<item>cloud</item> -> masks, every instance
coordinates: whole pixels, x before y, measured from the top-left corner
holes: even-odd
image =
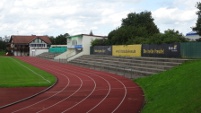
[[[1,23],[5,26],[1,29],[7,30],[3,33],[7,33],[10,35],[18,33],[19,34],[24,34],[28,35],[31,34],[35,34],[48,35],[57,35],[63,33],[69,32],[71,34],[83,33],[90,32],[90,30],[100,30],[101,32],[98,33],[106,35],[108,34],[106,33],[111,31],[106,31],[103,33],[100,29],[104,29],[103,26],[111,29],[108,30],[112,30],[116,26],[120,24],[122,16],[126,15],[128,12],[124,11],[125,7],[124,0],[118,0],[120,1],[112,0],[104,0],[100,1],[90,0],[83,1],[83,0],[38,0],[31,1],[23,0],[12,0],[9,2],[4,0],[1,4],[6,4],[7,6],[0,5],[0,9],[3,10],[2,14],[4,14],[0,17]],[[126,2],[132,3],[141,1],[139,0],[126,0]]]
[[[195,25],[197,18],[196,12],[197,10],[195,6],[196,2],[196,0],[189,1],[183,0],[176,0],[172,2],[173,3],[163,7],[156,9],[158,10],[152,11],[153,15],[153,17],[155,20],[155,22],[162,32],[165,30],[169,29],[173,29],[177,30],[181,32],[185,35],[185,33],[187,33],[191,31],[191,27]]]
[[[153,17],[157,26],[163,31],[169,28],[173,28],[180,31],[184,32],[188,31],[190,27],[194,25],[196,20],[196,14],[195,16],[196,7],[195,9],[196,0],[189,1],[183,0],[171,0],[167,2],[163,2],[159,0],[154,1],[146,0],[99,0],[101,1],[93,0],[31,0],[1,0],[0,7],[0,26],[1,24],[0,31],[1,29],[0,36],[17,34],[24,35],[32,35],[30,34],[57,36],[61,34],[68,33],[72,35],[83,33],[88,33],[92,30],[94,34],[99,35],[107,35],[111,31],[121,25],[122,18],[126,18],[127,14],[131,12],[152,11]]]

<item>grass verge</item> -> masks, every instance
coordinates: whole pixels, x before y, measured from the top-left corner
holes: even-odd
[[[194,61],[190,61],[183,64],[168,71],[164,72],[144,78],[140,78],[135,80],[133,80],[141,86],[145,94],[146,103],[142,111],[142,113],[201,113],[201,60],[198,60]]]
[[[49,86],[55,83],[56,82],[56,78],[52,75],[46,72],[28,64],[19,60],[14,58],[15,57],[8,57],[0,56],[0,87],[34,87]]]

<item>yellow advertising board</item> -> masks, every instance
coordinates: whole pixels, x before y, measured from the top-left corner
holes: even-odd
[[[140,44],[136,45],[116,45],[112,46],[112,55],[115,56],[119,56],[134,57],[141,57],[141,49],[142,45]]]

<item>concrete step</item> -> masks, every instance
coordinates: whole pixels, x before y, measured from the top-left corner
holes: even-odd
[[[102,71],[106,71],[120,75],[124,76],[128,78],[135,78],[142,77],[158,73],[165,71],[172,68],[173,67],[179,65],[188,60],[189,59],[183,59],[167,58],[163,58],[141,57],[118,57],[102,55],[103,56],[95,55],[85,55],[81,57],[80,57],[69,62],[69,63],[86,67]]]
[[[169,69],[174,66],[181,64],[182,63],[167,62],[151,61],[144,61],[142,60],[138,61],[138,60],[127,62],[129,61],[124,61],[118,60],[120,61],[110,60],[106,60],[102,59],[100,60],[94,59],[96,60],[92,59],[90,60],[86,59],[82,59],[78,58],[78,59],[73,60],[77,62],[81,62],[96,63],[107,63],[116,64],[120,64],[126,66],[124,65],[129,66],[139,66],[143,67],[141,66],[145,67],[143,66],[150,67],[155,67],[157,66],[158,68]]]
[[[190,59],[186,59],[172,58],[166,58],[152,57],[117,57],[113,56],[101,55],[85,55],[81,57],[83,58],[81,59],[93,59],[95,58],[96,60],[101,59],[107,60],[105,59],[112,60],[117,60],[130,61],[137,60],[141,60],[146,61],[144,60],[152,61],[156,61],[171,62],[175,62],[182,63]]]
[[[71,63],[74,65],[85,67],[92,69],[101,71],[105,71],[116,74],[126,77],[126,78],[130,78],[130,79],[142,77],[154,74],[155,74],[157,73],[144,71],[134,70],[121,68],[117,68],[113,66],[102,67],[98,66],[91,65],[87,65],[83,63],[75,64],[77,63]]]
[[[107,69],[111,69],[115,70],[118,69],[116,70],[127,71],[138,71],[142,72],[141,71],[145,73],[147,72],[156,73],[161,72],[166,70],[152,67],[150,68],[151,67],[147,67],[131,66],[125,66],[120,64],[120,65],[108,63],[104,63],[98,62],[95,63],[83,61],[73,61],[70,63],[74,63],[89,66],[87,67],[94,68]]]

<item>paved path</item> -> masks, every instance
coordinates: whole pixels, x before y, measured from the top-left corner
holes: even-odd
[[[108,73],[75,66],[67,64],[63,64],[56,62],[46,60],[33,57],[16,57],[24,61],[44,70],[51,73],[57,77],[58,81],[56,85],[49,90],[35,97],[0,110],[1,113],[10,113],[8,112],[17,113],[138,113],[141,108],[142,108],[144,100],[143,93],[141,89],[134,83],[130,80],[126,78],[113,74]]]

